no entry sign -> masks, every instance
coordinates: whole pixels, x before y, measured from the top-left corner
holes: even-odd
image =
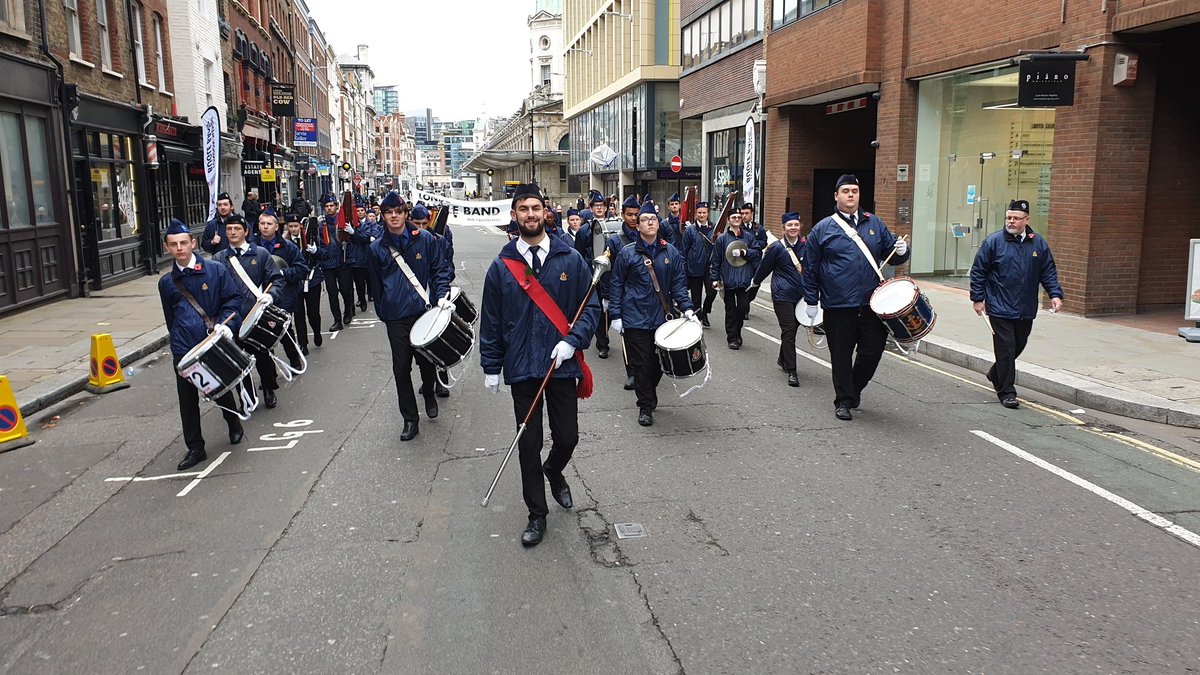
[[[671,158],[670,166],[673,173],[679,173],[682,169],[683,164],[680,156],[677,155]]]

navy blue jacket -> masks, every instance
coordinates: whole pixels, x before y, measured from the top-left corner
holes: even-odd
[[[644,240],[639,236],[637,240],[620,251],[611,272],[609,316],[613,319],[621,319],[625,328],[645,330],[655,330],[667,320],[659,296],[655,291],[645,261],[650,252]],[[693,307],[686,285],[686,271],[684,261],[678,250],[664,239],[660,239],[651,258],[663,294],[675,317]]]
[[[368,250],[371,244],[383,235],[383,227],[377,223],[369,223],[364,221],[360,223],[351,237],[351,241],[344,244],[348,264],[354,268],[366,269],[368,262]]]
[[[203,238],[201,242],[201,246],[204,251],[213,254],[222,249],[228,248],[228,241],[225,232],[225,227],[224,222],[218,214],[206,222]],[[257,230],[257,222],[251,223],[247,220],[247,224],[251,237]],[[214,236],[220,236],[220,243],[215,246],[210,243]]]
[[[803,296],[801,271],[797,270],[788,252],[785,240],[781,239],[768,246],[754,276],[753,283],[758,286],[769,275],[773,274],[771,286],[772,301],[776,302],[797,304]],[[804,238],[800,238],[791,248],[799,262],[803,265],[805,242]]]
[[[422,314],[440,298],[448,297],[452,270],[443,261],[442,245],[431,232],[407,227],[400,236],[387,231],[369,247],[367,270],[376,314],[382,321],[397,321]],[[422,297],[418,295],[412,284],[393,258],[390,249],[398,250],[426,292]],[[434,294],[432,299],[427,292],[431,286]]]
[[[606,239],[605,249],[609,254],[610,267],[608,272],[604,273],[600,279],[599,291],[602,299],[610,300],[612,266],[615,262],[621,250],[626,246],[639,238],[637,231],[628,229],[623,223],[620,233],[611,235]]]
[[[661,224],[660,229],[661,233],[668,242],[678,247],[682,244],[682,224],[679,217],[669,215],[664,219],[659,220]]]
[[[533,302],[508,269],[502,259],[514,259],[526,264],[517,247],[517,241],[510,241],[493,261],[486,274],[480,311],[480,362],[485,374],[504,374],[504,383],[511,384],[543,378],[551,364],[550,354],[557,343],[564,339],[578,350],[586,349],[595,333],[600,314],[600,304],[594,294],[565,339]],[[542,264],[539,281],[570,322],[591,287],[591,265],[558,238],[550,237],[550,254]],[[576,379],[583,376],[576,358],[563,363],[553,374],[554,379]]]
[[[970,273],[970,294],[973,302],[986,302],[986,311],[989,316],[1006,319],[1033,320],[1038,312],[1038,285],[1042,286],[1050,297],[1063,298],[1063,292],[1059,284],[1054,260],[1046,240],[1027,227],[1023,242],[1003,230],[990,234],[980,246]]]
[[[337,216],[322,215],[318,220],[318,226],[316,230],[316,240],[319,246],[318,255],[320,268],[326,270],[337,269],[347,263],[347,253],[343,242],[338,241],[337,234]]]
[[[238,259],[250,280],[261,290],[271,284],[270,294],[276,303],[280,302],[284,293],[283,275],[266,249],[248,242],[249,250],[243,254],[229,247],[213,255],[213,261],[225,264],[242,293],[241,316],[246,317],[258,298],[251,289],[244,286],[239,275],[235,272],[229,259],[234,257]]]
[[[444,229],[444,234],[439,235],[430,230],[442,248],[443,263],[449,267],[450,271],[450,281],[452,282],[456,279],[457,273],[457,268],[454,259],[455,252],[453,242],[452,229],[448,226]]]
[[[712,241],[715,228],[710,224],[701,228],[697,223],[691,223],[685,226],[680,249],[687,262],[687,276],[704,278],[708,277],[712,254]]]
[[[823,219],[812,228],[806,239],[804,270],[802,276],[805,303],[815,305],[818,301],[826,309],[860,308],[869,305],[870,297],[880,282],[878,277],[858,246],[843,230],[832,215]],[[876,215],[859,210],[856,230],[874,256],[876,263],[882,262],[893,250],[896,238]],[[892,257],[891,264],[900,265],[908,261],[911,249],[902,256],[898,254]]]
[[[181,271],[173,261],[170,270],[161,277],[158,286],[166,326],[169,332],[171,353],[176,357],[183,356],[208,336],[209,332],[202,318],[179,291],[174,280],[181,277],[184,286],[214,323],[220,323],[233,316],[227,325],[236,336],[240,327],[242,316],[239,312],[241,298],[240,285],[224,265],[205,260],[197,254],[195,266]]]
[[[310,292],[322,284],[324,280],[324,273],[319,264],[321,257],[321,250],[324,246],[323,242],[314,239],[315,229],[309,230],[306,225],[303,241],[289,240],[299,248],[308,270],[306,277],[309,281]],[[306,250],[309,243],[317,244],[317,253],[310,253]],[[303,290],[303,279],[299,287]]]
[[[732,229],[728,229],[717,238],[710,264],[709,282],[722,281],[725,289],[747,289],[752,282],[757,262],[761,259],[762,253],[753,247],[754,239],[754,234],[745,228],[741,228],[739,234],[735,235]],[[747,264],[739,267],[734,267],[726,261],[724,253],[730,244],[739,240],[748,244],[745,253]]]
[[[595,221],[588,220],[583,223],[573,239],[573,247],[589,264],[595,257],[593,248],[592,234]]]
[[[274,241],[263,240],[260,236],[257,241],[257,245],[267,250],[271,255],[280,257],[288,264],[287,268],[281,270],[283,278],[283,291],[277,297],[278,303],[281,308],[289,312],[295,312],[297,303],[303,283],[309,272],[309,268],[299,247],[295,244],[277,235]]]

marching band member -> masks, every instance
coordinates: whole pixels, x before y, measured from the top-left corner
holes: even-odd
[[[278,297],[277,306],[295,316],[300,300],[303,284],[308,275],[309,270],[300,248],[290,241],[278,235],[279,229],[278,215],[268,205],[259,216],[257,245],[267,250],[271,255],[279,257],[287,263],[287,268],[282,270],[283,282],[283,290]],[[282,339],[282,344],[291,365],[295,369],[300,369],[300,351],[297,346],[299,341],[295,333],[297,328],[293,320],[293,325],[288,328],[294,340]]]
[[[444,235],[437,234],[432,228],[430,222],[431,214],[423,204],[417,204],[411,211],[409,220],[415,228],[428,231],[438,243],[442,250],[443,264],[449,268],[451,285],[456,277],[456,267],[454,261],[453,239],[448,224]],[[449,389],[441,383],[446,380],[446,370],[437,367],[434,388],[436,396],[440,398],[447,398],[450,394]],[[423,396],[426,392],[422,390]]]
[[[593,214],[593,218],[598,221],[602,221],[608,218],[608,203],[602,194],[597,191],[593,191],[589,206]]]
[[[227,248],[228,244],[225,235],[225,223],[233,211],[232,198],[225,192],[220,192],[216,200],[216,215],[206,222],[204,237],[201,242],[202,250],[214,255],[217,251]]]
[[[907,242],[894,236],[877,216],[859,209],[860,190],[858,178],[848,174],[839,177],[835,190],[836,212],[815,224],[806,240],[802,285],[808,316],[815,319],[819,300],[824,310],[823,324],[829,349],[835,395],[835,417],[847,421],[852,419],[851,409],[859,406],[862,392],[872,379],[884,350],[888,333],[884,324],[870,308],[870,297],[880,282],[875,268],[894,248],[893,264],[900,265],[910,258]],[[869,261],[857,241],[862,242],[872,257]]]
[[[755,208],[751,202],[746,202],[741,205],[740,210],[742,217],[742,225],[744,229],[751,233],[753,242],[750,246],[760,252],[764,252],[768,244],[767,228],[754,220]],[[749,319],[751,302],[757,297],[758,287],[753,285],[747,292],[747,301],[744,314],[744,319]],[[761,257],[753,263],[756,273],[761,261]]]
[[[432,305],[454,309],[448,298],[452,270],[443,263],[441,246],[430,232],[413,227],[407,222],[408,208],[396,192],[390,192],[381,202],[386,231],[369,247],[368,270],[377,317],[386,324],[399,407],[404,421],[400,441],[409,441],[419,434],[419,417],[411,375],[414,357],[420,370],[426,413],[430,419],[436,418],[439,412],[433,387],[435,366],[412,349],[410,333],[414,323]],[[408,276],[409,272],[415,277],[418,290]]]
[[[590,396],[590,373],[582,357],[599,321],[599,305],[593,296],[568,333],[568,322],[588,295],[592,273],[590,264],[558,238],[548,237],[544,227],[544,202],[537,185],[521,185],[514,191],[512,217],[520,224],[520,239],[508,243],[489,267],[484,283],[480,324],[480,358],[486,390],[498,394],[501,372],[511,391],[517,424],[532,410],[530,421],[518,444],[524,500],[528,509],[528,524],[521,537],[524,547],[537,546],[546,532],[546,481],[555,500],[566,509],[573,505],[570,489],[562,474],[578,442],[578,396]],[[542,413],[544,399],[551,430],[552,446],[546,462],[542,463],[543,432]],[[534,400],[550,367],[555,368],[541,399]]]
[[[177,368],[181,359],[212,332],[221,332],[231,338],[240,325],[239,307],[241,296],[238,285],[224,265],[206,260],[194,253],[196,243],[187,225],[173,218],[164,236],[165,248],[175,261],[171,269],[161,277],[158,286],[165,321],[169,334],[173,365]],[[178,375],[175,379],[181,422],[187,453],[176,468],[183,472],[207,459],[199,409],[200,390]],[[244,433],[240,419],[229,410],[238,408],[233,395],[228,393],[216,400],[223,408],[222,415],[227,425],[230,444],[236,445],[242,441]],[[193,299],[201,311],[192,306]]]
[[[1024,350],[1038,311],[1038,286],[1043,287],[1051,299],[1051,312],[1057,313],[1062,308],[1063,292],[1058,281],[1055,262],[1045,238],[1037,236],[1028,223],[1030,210],[1028,200],[1013,200],[1006,211],[1004,230],[993,233],[986,238],[978,250],[970,273],[972,306],[978,315],[988,315],[992,330],[995,360],[987,375],[1004,407],[1014,409],[1019,407],[1015,389],[1016,360]]]
[[[241,305],[239,310],[241,317],[247,317],[254,306],[260,292],[270,286],[270,290],[262,296],[267,304],[278,302],[284,291],[283,276],[268,251],[248,241],[249,230],[242,216],[233,213],[226,223],[226,231],[229,247],[220,251],[213,256],[213,261],[225,264],[241,288]],[[255,364],[264,394],[263,403],[267,409],[276,408],[278,383],[276,366],[268,351],[260,350],[241,343],[244,350],[255,357]],[[251,378],[247,376],[245,385],[249,391],[253,386]]]
[[[637,229],[638,237],[633,243],[622,248],[614,263],[610,283],[610,312],[613,330],[624,336],[630,366],[633,371],[640,426],[651,426],[657,403],[656,389],[663,375],[655,349],[655,330],[668,320],[668,314],[675,315],[675,306],[682,310],[685,317],[698,323],[686,285],[686,268],[677,248],[659,236],[659,220],[652,203],[646,202],[639,212]],[[650,264],[653,268],[654,280],[650,275]]]
[[[727,229],[716,240],[710,266],[709,278],[714,288],[722,287],[725,310],[725,328],[729,349],[738,350],[742,344],[742,330],[748,305],[747,292],[754,274],[754,265],[761,257],[761,252],[751,247],[753,236],[750,232],[741,227],[741,213],[735,210],[729,217]],[[746,257],[747,264],[736,267],[728,262],[724,253],[734,241],[743,241],[747,248],[732,251],[733,257]]]
[[[683,224],[684,232],[680,249],[687,262],[688,287],[692,302],[705,328],[711,326],[709,317],[716,297],[716,291],[710,284],[706,283],[713,254],[715,227],[709,223],[709,203],[702,201],[696,204],[695,222]],[[701,292],[704,296],[701,306]]]
[[[367,254],[368,248],[382,233],[382,227],[374,223],[367,218],[368,212],[365,203],[360,200],[355,205],[356,214],[359,224],[357,228],[347,223],[348,232],[351,236],[351,240],[346,244],[347,250],[347,261],[350,268],[352,280],[357,296],[359,311],[366,312],[369,296],[367,278]],[[354,315],[351,311],[351,320]]]
[[[302,250],[305,263],[308,267],[308,274],[300,285],[300,292],[294,315],[296,332],[300,345],[301,353],[308,355],[308,326],[311,322],[314,344],[318,347],[322,345],[320,306],[321,287],[324,281],[324,274],[319,265],[319,250],[322,245],[316,236],[316,230],[307,232],[298,215],[290,214],[285,218],[287,230],[284,236]]]
[[[799,387],[796,362],[795,342],[798,326],[795,313],[797,305],[802,298],[801,278],[805,239],[801,236],[802,224],[798,213],[790,212],[783,214],[784,237],[771,244],[766,250],[754,276],[751,288],[756,290],[768,275],[772,275],[771,292],[773,306],[781,331],[781,342],[777,363],[787,375],[787,385],[794,387]]]
[[[641,206],[636,197],[631,195],[621,205],[621,216],[622,224],[619,232],[608,237],[605,248],[610,261],[615,261],[621,249],[633,242],[638,236],[637,226]],[[601,277],[600,284],[604,314],[603,329],[597,331],[598,344],[602,334],[607,345],[608,339],[608,329],[613,319],[609,312],[611,285],[611,270]],[[624,353],[625,360],[626,380],[623,388],[628,391],[635,390],[634,374],[628,353]],[[608,350],[604,350],[599,356],[606,358]]]
[[[668,211],[669,215],[661,221],[661,229],[670,232],[670,242],[678,247],[682,246],[683,236],[683,224],[680,219],[681,211],[681,202],[678,194],[674,193],[668,199]]]
[[[579,214],[579,211],[574,208],[567,209],[567,226],[563,231],[561,236],[568,245],[575,249],[575,241],[579,235],[582,225],[582,219]]]
[[[346,246],[338,239],[337,218],[339,203],[333,195],[327,194],[320,199],[325,213],[319,221],[316,239],[322,247],[317,252],[325,282],[332,319],[331,331],[335,332],[343,329],[343,318],[347,324],[352,320],[353,306],[353,278],[347,260]],[[341,305],[342,301],[346,304],[344,313]]]

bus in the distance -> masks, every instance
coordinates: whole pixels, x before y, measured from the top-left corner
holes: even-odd
[[[449,197],[455,199],[459,199],[461,200],[466,198],[465,181],[460,179],[452,179],[450,182]]]

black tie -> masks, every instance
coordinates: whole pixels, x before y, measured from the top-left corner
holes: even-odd
[[[856,214],[851,214],[848,218],[849,223],[852,228],[857,228],[857,221]]]
[[[530,251],[532,258],[532,269],[535,276],[540,276],[541,264],[538,254],[540,247],[531,247]]]

